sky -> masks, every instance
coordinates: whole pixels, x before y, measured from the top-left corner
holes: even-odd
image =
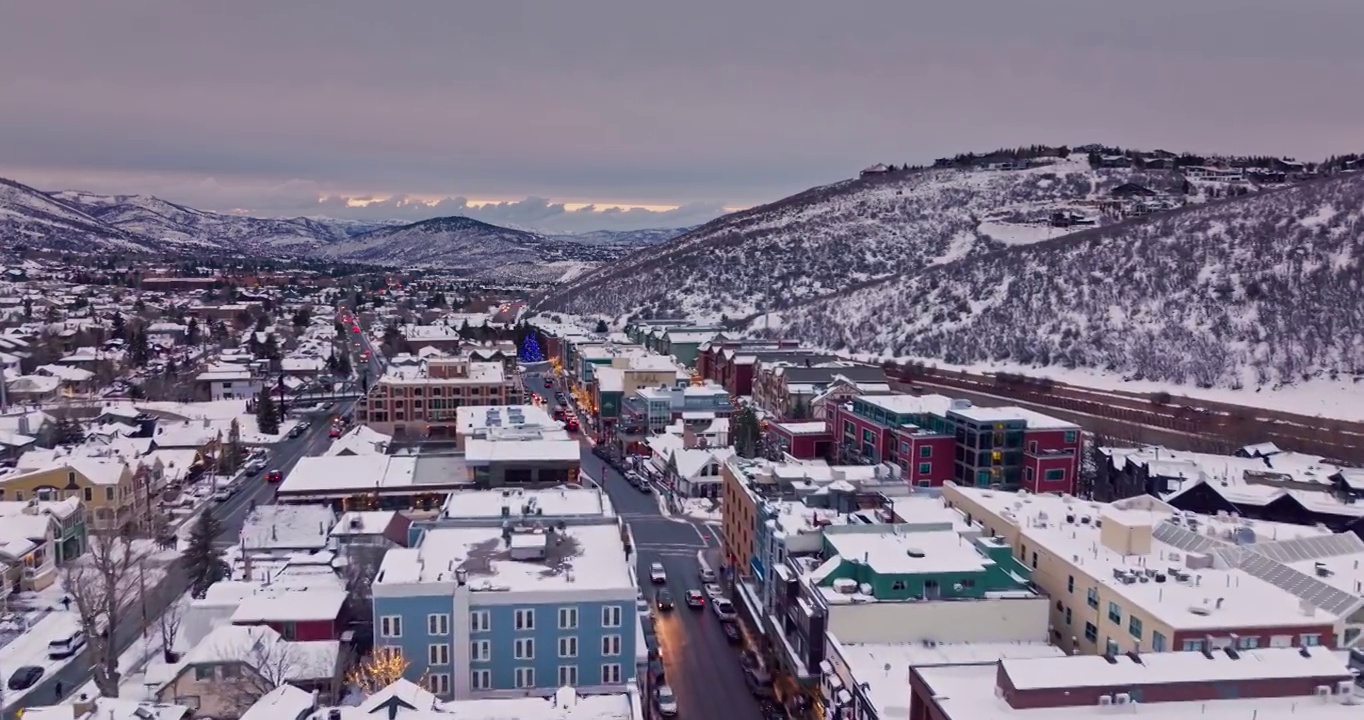
[[[493,223],[564,232],[685,226],[850,176],[876,162],[930,162],[938,156],[1005,146],[1094,142],[1207,153],[1283,154],[1305,159],[1363,150],[1364,3],[1359,0],[952,0],[766,0],[657,3],[634,0],[386,0],[235,0],[226,3],[164,0],[0,0],[0,175],[41,188],[153,195],[205,209],[273,216],[315,215],[367,219],[413,219],[460,213]]]

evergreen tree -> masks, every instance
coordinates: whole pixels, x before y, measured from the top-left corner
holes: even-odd
[[[270,387],[262,389],[256,403],[255,413],[257,420],[258,427],[261,433],[273,435],[278,434],[280,421],[279,414],[273,397],[270,392]]]
[[[111,319],[111,331],[112,337],[121,339],[125,336],[126,328],[125,321],[121,312],[113,312]]]
[[[206,508],[201,514],[191,531],[184,554],[184,564],[190,583],[191,595],[196,598],[203,598],[209,587],[215,583],[228,577],[229,569],[223,557],[223,551],[214,546],[214,542],[223,529],[217,518],[213,516],[211,508]]]
[[[747,405],[742,405],[733,415],[731,419],[731,435],[732,441],[739,455],[746,458],[756,457],[759,448],[760,428],[758,419],[755,410]]]
[[[254,328],[256,332],[265,332],[268,326],[269,320],[268,315],[262,314],[256,318]]]
[[[129,340],[130,346],[130,355],[132,364],[136,367],[145,367],[150,357],[150,350],[146,333],[140,328],[131,331]]]
[[[33,316],[32,309],[33,306],[31,298],[25,297],[23,301],[23,317],[26,322],[31,321]]]
[[[308,326],[311,321],[311,313],[307,306],[298,310],[294,315],[292,319],[292,324],[296,327],[302,328]]]
[[[245,449],[242,441],[239,421],[235,418],[231,422],[227,444],[223,456],[223,468],[225,472],[231,472],[236,470],[245,458]]]
[[[607,334],[609,331],[609,327],[604,319],[599,319],[595,327],[595,332],[598,334]]]
[[[523,363],[534,363],[543,362],[545,359],[534,332],[526,335],[520,347],[519,358]]]
[[[457,331],[460,338],[467,340],[473,339],[475,334],[473,330],[466,319],[461,324]]]
[[[186,337],[186,344],[192,346],[197,346],[200,342],[200,331],[197,319],[191,318],[188,322]]]
[[[344,352],[339,356],[336,373],[342,377],[350,377],[353,371],[352,364],[348,352]]]
[[[84,427],[79,420],[68,415],[65,415],[58,420],[57,427],[57,440],[59,444],[70,445],[74,445],[82,443],[85,439]]]

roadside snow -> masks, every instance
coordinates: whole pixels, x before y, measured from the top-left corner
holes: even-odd
[[[29,688],[22,690],[10,690],[8,684],[13,674],[22,666],[36,666],[44,669],[43,679],[50,676],[58,669],[70,663],[73,659],[52,660],[48,658],[48,644],[54,640],[67,636],[79,628],[79,616],[73,612],[60,611],[50,613],[23,634],[0,650],[0,679],[5,685],[3,700],[6,709],[18,704],[38,685],[42,684],[42,679]]]

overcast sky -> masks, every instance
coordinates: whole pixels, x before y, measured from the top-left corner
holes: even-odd
[[[415,218],[458,212],[493,222],[557,230],[685,225],[845,177],[874,162],[924,162],[944,154],[1018,144],[1096,142],[1205,152],[1290,154],[1306,159],[1364,149],[1364,0],[936,0],[695,0],[667,3],[615,0],[461,2],[457,0],[0,0],[0,175],[44,188],[151,194],[209,209],[280,215]],[[670,212],[570,212],[583,203],[681,208]],[[507,203],[481,211],[468,206],[487,200]],[[355,199],[386,200],[357,208]]]

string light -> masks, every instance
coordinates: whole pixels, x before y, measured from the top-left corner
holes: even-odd
[[[372,694],[401,679],[411,664],[403,655],[400,648],[393,646],[378,647],[347,674],[347,681],[367,694]]]

